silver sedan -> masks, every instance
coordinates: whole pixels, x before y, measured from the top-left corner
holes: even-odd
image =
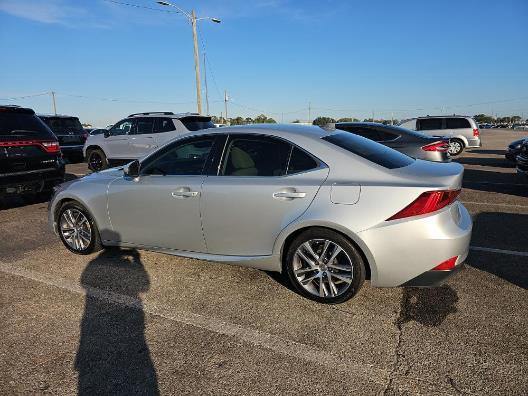
[[[179,137],[146,157],[121,168],[109,169],[60,185],[49,205],[49,222],[70,252],[88,254],[108,246],[148,249],[175,255],[234,264],[285,273],[300,294],[323,303],[340,303],[355,295],[366,278],[375,286],[435,286],[461,267],[468,253],[472,224],[468,211],[456,200],[461,188],[463,167],[455,163],[438,163],[416,160],[385,146],[356,135],[340,131],[328,131],[317,127],[286,125],[261,126],[253,125],[195,132]]]

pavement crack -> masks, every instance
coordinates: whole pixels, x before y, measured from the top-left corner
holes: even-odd
[[[455,381],[452,377],[448,376],[447,376],[448,381],[451,386],[457,393],[457,394],[466,395],[469,393],[465,392],[459,388],[455,382]]]
[[[403,341],[403,328],[405,313],[408,306],[403,302],[404,296],[402,296],[402,303],[400,306],[395,322],[394,322],[398,331],[396,347],[395,348],[395,357],[393,367],[388,376],[389,379],[387,385],[384,390],[383,395],[387,395],[386,396],[395,394],[394,386],[394,382],[396,375],[400,368],[403,355],[401,349]],[[407,375],[408,369],[406,373]]]

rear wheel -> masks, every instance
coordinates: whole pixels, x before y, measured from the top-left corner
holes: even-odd
[[[332,304],[346,301],[354,296],[360,290],[365,278],[365,265],[361,256],[353,244],[340,234],[324,228],[312,228],[299,235],[291,244],[286,255],[285,268],[291,283],[300,294],[308,298],[319,302]]]
[[[66,248],[77,254],[86,255],[97,251],[102,248],[98,229],[93,219],[86,209],[81,205],[75,202],[68,202],[61,207],[58,218],[58,227],[59,235]]]
[[[463,152],[464,148],[464,144],[462,140],[458,139],[450,139],[448,153],[452,156],[457,156]]]
[[[100,149],[93,149],[88,152],[87,157],[88,168],[95,172],[106,169],[108,168],[108,163],[105,153]]]

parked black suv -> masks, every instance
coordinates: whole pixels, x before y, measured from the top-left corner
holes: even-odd
[[[38,115],[41,120],[50,128],[58,139],[62,153],[69,158],[72,159],[83,160],[83,147],[86,140],[89,135],[83,128],[78,118],[77,117],[61,115]]]
[[[516,159],[517,160],[517,164],[516,169],[517,169],[517,173],[525,176],[526,180],[528,180],[528,139],[524,141],[524,142],[521,146],[520,152]]]
[[[65,169],[64,163],[57,138],[47,126],[37,117],[32,109],[15,106],[0,106],[0,198],[10,195],[18,195],[51,191],[54,185],[64,182]]]

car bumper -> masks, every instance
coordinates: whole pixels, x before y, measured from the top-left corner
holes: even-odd
[[[55,186],[63,182],[64,182],[64,168],[60,169],[50,169],[25,172],[18,172],[18,174],[11,174],[8,176],[0,177],[0,197],[32,193],[36,193],[45,191],[49,191]]]
[[[434,287],[439,286],[445,282],[449,278],[460,271],[464,266],[463,262],[456,265],[454,269],[450,270],[437,270],[433,271],[433,270],[425,272],[410,280],[403,284],[402,286],[407,287]]]
[[[479,138],[476,138],[472,139],[468,139],[468,143],[467,148],[478,148],[482,147],[481,139]]]
[[[83,149],[84,145],[73,145],[71,146],[60,146],[61,152],[65,155],[83,155]]]
[[[528,178],[528,157],[527,157],[523,155],[520,155],[516,157],[517,165],[516,170],[517,168],[517,173],[524,176]]]
[[[513,151],[508,150],[505,154],[505,158],[509,161],[514,162],[516,162],[516,158],[519,152]]]
[[[456,266],[462,264],[468,255],[472,229],[472,221],[468,211],[459,201],[434,214],[421,216],[415,218],[390,221],[368,230],[363,231],[357,234],[369,249],[375,269],[371,269],[372,274],[371,285],[379,287],[390,287],[403,286],[414,279],[421,276],[415,283],[423,282],[422,286],[431,286],[426,281],[442,281],[442,279],[429,279],[433,275],[424,275],[443,262],[457,256]],[[443,274],[434,275],[435,278],[445,278],[451,274],[442,270]]]

